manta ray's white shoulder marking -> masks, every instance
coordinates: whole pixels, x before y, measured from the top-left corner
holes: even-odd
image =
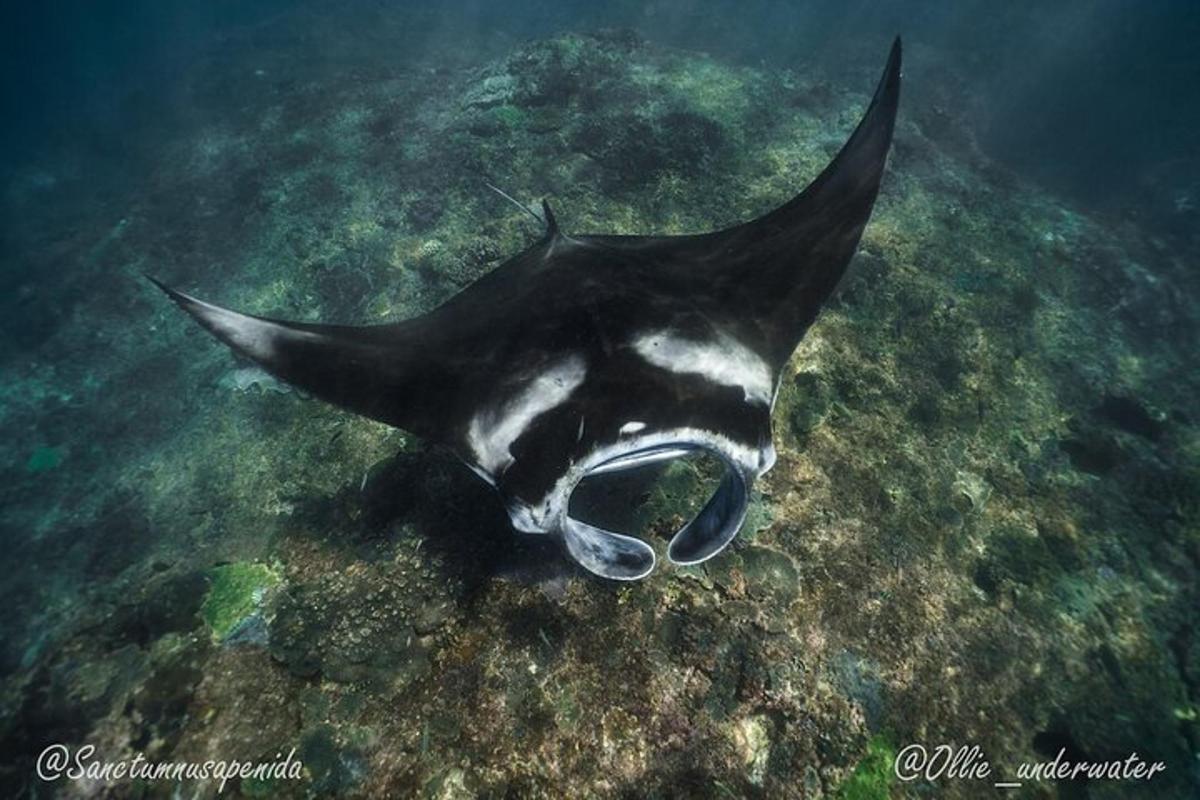
[[[670,372],[701,375],[718,384],[742,388],[747,401],[770,405],[774,389],[771,369],[765,361],[750,349],[730,336],[722,334],[711,340],[697,340],[683,337],[669,330],[655,330],[639,334],[632,342],[633,349],[647,362]]]
[[[497,403],[486,406],[473,416],[468,425],[467,440],[479,466],[493,476],[498,475],[515,461],[509,448],[538,416],[564,403],[585,379],[587,370],[583,356],[575,354],[553,362],[527,379],[511,396]]]

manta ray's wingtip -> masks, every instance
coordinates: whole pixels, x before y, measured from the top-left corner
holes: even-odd
[[[289,328],[287,323],[247,315],[214,305],[172,288],[148,273],[142,274],[181,309],[225,344],[269,370],[277,369],[276,361],[280,345],[287,339]]]
[[[903,48],[901,36],[897,35],[893,40],[885,68],[875,97],[889,96],[893,104],[898,100],[899,88],[901,77],[901,72]]]
[[[142,272],[142,276],[156,287],[169,295],[171,290],[161,281],[154,276],[147,272]]]
[[[148,273],[143,272],[143,276],[166,295],[171,301],[194,317],[199,317],[197,310],[206,304],[196,298],[175,289]]]
[[[186,301],[192,299],[172,288],[154,276],[147,272],[142,272],[143,276],[169,298],[178,304],[183,305]]]

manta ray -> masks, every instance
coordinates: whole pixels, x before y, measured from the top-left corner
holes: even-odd
[[[775,463],[771,417],[785,365],[845,271],[872,211],[889,151],[899,99],[901,47],[897,37],[870,106],[839,153],[807,188],[785,204],[752,221],[703,234],[658,236],[567,234],[543,200],[544,236],[429,313],[403,321],[366,327],[301,323],[248,315],[216,306],[151,280],[216,338],[277,377],[323,400],[447,447],[499,494],[516,531],[555,537],[579,566],[607,579],[634,581],[655,568],[655,548],[628,532],[608,531],[570,516],[571,495],[586,477],[627,470],[705,451],[725,467],[718,487],[697,516],[671,537],[666,556],[677,565],[695,565],[716,555],[734,539],[746,516],[752,484]]]

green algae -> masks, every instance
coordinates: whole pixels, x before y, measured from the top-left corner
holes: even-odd
[[[52,470],[60,466],[65,457],[62,447],[42,446],[33,451],[26,463],[26,471],[35,474]]]
[[[223,641],[240,623],[259,609],[267,591],[279,584],[281,579],[276,569],[258,562],[240,562],[216,567],[210,572],[211,584],[201,607],[201,615],[211,630],[214,639]]]
[[[894,780],[894,763],[896,752],[888,737],[879,734],[872,737],[868,743],[867,752],[851,774],[838,788],[837,793],[838,800],[888,800],[891,786]]]

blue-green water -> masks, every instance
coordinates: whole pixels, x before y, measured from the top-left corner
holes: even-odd
[[[85,753],[92,764],[292,760],[298,773],[232,779],[221,796],[315,797],[1195,797],[1200,733],[1198,335],[1200,13],[1189,3],[660,3],[356,3],[67,3],[11,9],[3,27],[0,177],[0,631],[0,793],[7,797],[208,797],[219,780],[49,777],[47,753]],[[546,196],[567,233],[698,233],[750,219],[793,197],[827,164],[860,119],[895,33],[906,44],[902,102],[880,196],[848,273],[786,367],[772,417],[777,463],[756,485],[741,536],[713,560],[625,584],[593,579],[553,543],[515,533],[498,497],[451,454],[415,435],[328,406],[229,353],[143,279],[144,272],[210,301],[260,315],[358,325],[403,320],[435,308],[539,238],[537,225],[487,184],[534,206]],[[591,497],[596,516],[634,516],[659,547],[711,490],[713,466],[679,461],[647,487]],[[896,776],[896,756],[943,744],[979,746],[990,774]],[[1018,772],[1026,762],[1123,763],[1135,752],[1156,774],[1036,779]]]

